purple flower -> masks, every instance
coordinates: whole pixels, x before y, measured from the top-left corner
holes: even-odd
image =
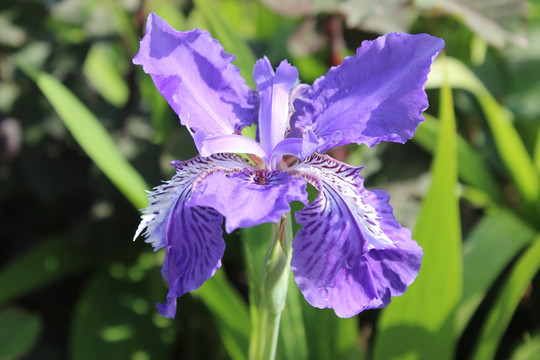
[[[235,58],[205,31],[177,32],[155,14],[150,14],[139,52],[134,59],[152,78],[156,86],[191,132],[200,155],[187,161],[172,161],[176,175],[149,194],[151,203],[144,211],[135,238],[146,228],[147,241],[157,249],[165,247],[165,257],[162,274],[170,286],[166,302],[158,305],[159,312],[166,317],[175,317],[177,297],[201,286],[220,267],[225,245],[222,235],[222,222],[225,217],[225,230],[229,233],[238,228],[278,221],[282,215],[290,210],[289,202],[300,201],[307,206],[295,214],[297,222],[303,226],[294,237],[291,267],[296,281],[309,304],[319,308],[332,308],[339,317],[350,317],[364,310],[388,305],[391,297],[401,295],[416,277],[421,265],[422,250],[393,216],[388,194],[381,190],[368,191],[364,188],[360,170],[321,154],[330,148],[354,142],[372,147],[381,141],[404,142],[412,137],[428,104],[424,87],[431,64],[444,45],[443,40],[425,34],[415,35],[393,33],[363,43],[354,56],[349,57],[310,86],[299,83],[297,69],[284,60],[275,71],[266,57],[255,63],[253,74],[257,89],[251,91],[232,62]],[[258,125],[257,141],[241,135],[241,129],[251,125]],[[318,190],[318,197],[309,205],[306,192],[307,181]],[[249,154],[256,161],[248,162],[237,153]]]

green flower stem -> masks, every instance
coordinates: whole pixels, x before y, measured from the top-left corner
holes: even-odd
[[[290,270],[290,263],[292,251],[292,225],[289,213],[284,215],[281,219],[274,227],[274,235],[266,256],[261,285],[261,294],[260,303],[258,307],[258,318],[255,324],[250,353],[250,360],[272,360],[275,358],[278,339],[281,314],[285,306]]]

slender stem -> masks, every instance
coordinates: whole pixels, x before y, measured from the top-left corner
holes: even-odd
[[[277,224],[275,224],[273,238],[265,258],[265,264],[261,286],[261,296],[258,308],[257,320],[255,323],[255,335],[252,339],[255,343],[251,344],[254,348],[250,353],[251,360],[271,360],[275,359],[279,333],[279,326],[282,311],[285,305],[290,269],[290,262],[292,250],[292,228],[289,214],[285,214]]]
[[[268,313],[266,320],[266,329],[265,334],[266,338],[264,343],[264,347],[262,359],[266,359],[271,360],[275,359],[276,352],[278,340],[280,320],[281,316],[281,311],[277,314]]]

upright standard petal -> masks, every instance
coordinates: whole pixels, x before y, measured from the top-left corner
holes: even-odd
[[[399,225],[393,216],[387,194],[381,191],[369,192],[363,188],[363,180],[359,175],[360,168],[355,168],[326,156],[315,155],[292,167],[290,171],[312,183],[320,191],[317,199],[296,214],[297,222],[303,226],[293,240],[293,252],[291,266],[297,283],[308,302],[317,308],[332,308],[339,317],[349,317],[357,314],[365,309],[382,307],[388,304],[391,296],[401,295],[414,280],[420,268],[422,255],[422,250],[412,239],[409,231]]]
[[[216,155],[207,158],[197,157],[187,161],[180,161],[172,162],[177,172],[173,179],[156,188],[149,194],[150,204],[143,212],[141,223],[136,233],[135,238],[146,228],[146,241],[152,243],[155,249],[165,247],[165,256],[162,272],[163,278],[167,281],[169,288],[166,303],[157,305],[161,315],[173,318],[176,312],[176,299],[187,292],[198,288],[219,269],[225,246],[222,236],[222,228],[223,216],[211,208],[195,206],[187,207],[186,203],[191,196],[193,186],[197,184],[201,178],[210,172],[219,170],[238,171],[239,167],[245,166],[245,162],[239,157],[232,155]]]
[[[251,125],[256,114],[252,92],[240,75],[239,69],[230,63],[235,59],[233,55],[227,54],[217,40],[211,38],[208,32],[196,29],[188,32],[178,32],[152,12],[148,17],[145,36],[140,43],[140,50],[133,60],[135,64],[142,65],[146,73],[150,74],[157,88],[180,117],[182,124],[196,131],[202,130],[206,136],[229,135],[237,132],[244,127]]]
[[[258,123],[260,143],[270,157],[273,148],[284,138],[289,124],[289,96],[292,89],[298,80],[298,70],[286,61],[282,61],[277,69],[275,74],[268,59],[265,57],[257,61],[254,68],[253,76],[259,92],[260,102]]]
[[[224,173],[220,172],[213,173],[206,177],[194,191],[188,206],[199,206],[212,207],[224,216],[226,220],[225,230],[229,233],[238,228],[250,227],[266,223],[277,223],[282,215],[290,210],[289,202],[296,201],[307,203],[306,182],[281,171],[275,171],[246,169],[239,172]]]
[[[371,147],[382,141],[405,142],[412,137],[419,123],[423,121],[422,112],[428,108],[427,96],[424,90],[431,64],[444,46],[444,41],[426,34],[412,35],[401,33],[392,33],[380,37],[373,41],[364,41],[355,56],[347,57],[340,66],[332,68],[327,75],[317,79],[313,85],[294,102],[296,126],[307,136],[315,135],[318,139],[317,151],[322,152],[333,147],[350,143],[366,144]]]

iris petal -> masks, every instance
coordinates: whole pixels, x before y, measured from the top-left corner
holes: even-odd
[[[317,199],[296,214],[297,222],[304,227],[298,232],[293,241],[293,253],[291,265],[297,283],[308,302],[317,308],[333,308],[339,317],[349,317],[357,314],[365,309],[382,307],[390,303],[390,297],[400,295],[415,279],[421,264],[422,250],[411,238],[410,232],[395,220],[385,192],[376,190],[371,193],[363,188],[363,180],[359,175],[360,168],[355,168],[326,156],[316,154],[291,168],[291,172],[302,177],[313,184],[320,191]]]
[[[201,156],[209,156],[218,153],[243,153],[256,155],[265,161],[265,162],[269,160],[267,155],[259,143],[252,139],[241,135],[226,135],[211,137],[205,137],[199,145],[197,133],[194,138],[198,148],[199,148]]]
[[[284,139],[289,123],[289,96],[292,89],[298,80],[298,70],[286,61],[282,61],[274,75],[274,72],[268,59],[265,57],[257,61],[254,68],[253,76],[259,92],[260,100],[259,116],[258,121],[260,143],[269,156],[275,145]]]
[[[307,203],[306,182],[281,171],[254,170],[246,169],[242,171],[227,174],[220,172],[212,173],[204,179],[194,192],[188,206],[205,206],[213,208],[226,217],[225,229],[229,234],[236,229],[258,225],[270,222],[276,223],[284,213],[290,211],[290,202],[295,201]]]
[[[365,144],[371,147],[382,141],[405,142],[412,137],[419,123],[423,121],[422,112],[428,108],[427,96],[424,90],[431,64],[444,46],[444,41],[426,34],[412,35],[401,33],[392,33],[380,37],[373,41],[364,41],[355,56],[347,57],[341,65],[333,68],[326,75],[320,78],[294,102],[295,113],[293,121],[303,134],[313,131],[319,142],[317,151],[322,152],[333,147],[352,143]]]
[[[177,173],[171,180],[156,188],[149,195],[151,203],[147,208],[143,210],[142,220],[135,237],[139,236],[146,227],[146,241],[154,246],[155,250],[165,247],[165,258],[162,270],[162,275],[169,285],[169,290],[166,302],[157,306],[161,315],[173,318],[176,312],[176,299],[187,292],[198,288],[220,268],[225,246],[222,236],[222,228],[223,216],[211,208],[195,206],[188,207],[186,204],[192,193],[192,188],[204,174],[211,171],[236,170],[247,165],[241,158],[231,155],[218,155],[205,158],[199,156],[187,161],[180,161],[172,162],[176,169]]]
[[[192,31],[184,32],[177,31],[152,12],[148,17],[145,36],[140,43],[140,50],[133,60],[135,64],[142,65],[145,72],[150,74],[157,88],[180,117],[182,124],[196,130],[203,130],[207,136],[230,135],[247,126],[251,125],[256,114],[252,92],[240,75],[238,69],[230,63],[235,59],[233,55],[226,53],[218,41],[211,38],[208,32],[196,29]]]

